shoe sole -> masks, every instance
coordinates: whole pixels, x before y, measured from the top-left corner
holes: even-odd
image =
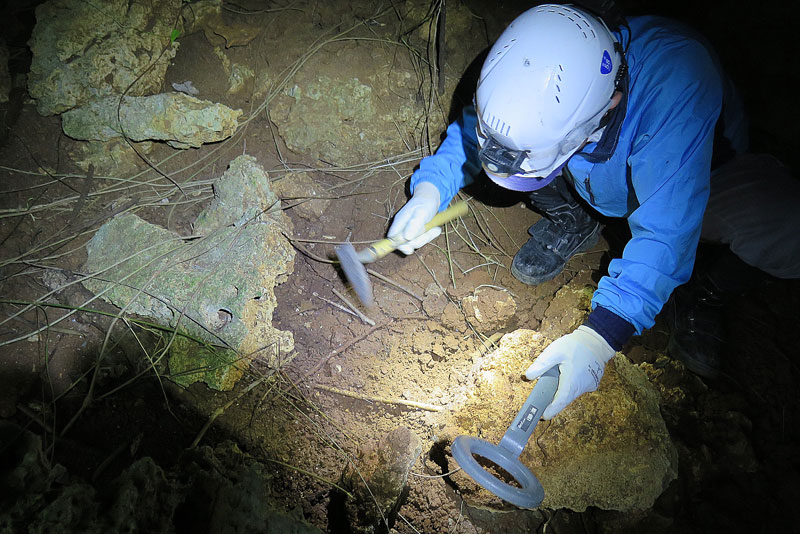
[[[512,260],[511,272],[514,277],[527,285],[537,285],[553,279],[562,271],[570,259],[579,253],[590,249],[598,243],[601,226],[598,224],[594,230],[575,251],[565,263],[559,268],[549,273],[536,277],[531,276],[518,272]]]
[[[717,379],[720,374],[720,369],[714,366],[704,364],[695,359],[689,357],[681,350],[674,337],[670,334],[668,341],[668,352],[671,357],[683,363],[686,368],[693,373],[701,377],[712,380]]]

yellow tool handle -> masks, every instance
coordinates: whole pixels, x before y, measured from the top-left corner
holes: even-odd
[[[391,238],[386,238],[372,244],[365,249],[357,253],[358,259],[363,263],[371,263],[385,256],[408,241]],[[443,211],[435,215],[424,227],[423,233],[428,231],[433,228],[440,226],[456,218],[466,215],[468,212],[468,205],[466,201],[460,201]]]

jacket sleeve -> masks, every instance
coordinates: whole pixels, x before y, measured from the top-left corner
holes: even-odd
[[[645,108],[640,114],[627,161],[628,179],[635,193],[634,209],[628,216],[631,238],[624,248],[622,257],[610,262],[608,275],[601,279],[593,299],[593,310],[601,307],[632,324],[637,334],[652,326],[655,318],[675,288],[688,280],[692,272],[705,208],[708,201],[714,130],[722,105],[722,86],[718,72],[706,50],[700,45],[683,50],[682,61],[673,59],[671,68],[659,68],[639,90],[644,90],[646,97],[641,103]]]
[[[446,137],[435,154],[425,157],[420,163],[419,169],[411,176],[411,190],[412,194],[418,182],[429,182],[436,186],[440,194],[441,202],[439,210],[446,208],[452,199],[462,187],[471,183],[481,168],[478,156],[478,150],[476,129],[477,119],[474,107],[470,105],[464,108],[461,117],[448,126]]]

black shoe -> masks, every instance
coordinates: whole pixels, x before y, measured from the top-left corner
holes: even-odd
[[[593,220],[578,231],[572,231],[563,224],[558,224],[546,218],[542,219],[528,229],[531,237],[528,241],[516,254],[512,263],[511,272],[519,280],[528,285],[536,285],[551,280],[561,272],[570,258],[576,253],[590,249],[598,242],[600,227],[599,222]]]
[[[670,356],[683,362],[687,368],[696,374],[706,378],[717,378],[724,363],[724,351],[728,336],[726,325],[725,309],[735,297],[764,286],[772,279],[767,274],[747,264],[732,253],[727,246],[702,244],[699,248],[694,272],[689,283],[676,289],[665,309],[671,330],[668,346]]]
[[[682,361],[687,369],[704,378],[714,379],[719,376],[722,362],[721,354],[726,338],[724,310],[724,302],[715,288],[695,282],[692,282],[686,286],[678,288],[673,295],[673,299],[669,307],[669,317],[671,325],[671,331],[668,343],[668,351],[671,357]]]

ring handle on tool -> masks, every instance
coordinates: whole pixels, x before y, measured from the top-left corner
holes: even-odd
[[[479,438],[468,436],[459,436],[452,442],[451,449],[454,458],[461,467],[474,481],[500,498],[520,507],[532,509],[538,507],[544,499],[544,490],[536,477],[518,458],[534,431],[544,409],[551,403],[557,389],[559,377],[558,367],[556,365],[541,376],[519,412],[497,446]],[[474,454],[483,457],[493,462],[508,472],[521,487],[511,485],[501,480],[489,472],[476,461]]]
[[[453,456],[464,471],[477,483],[498,497],[521,508],[534,509],[540,505],[544,498],[544,490],[535,475],[516,458],[500,447],[479,438],[463,435],[456,438],[451,446]],[[473,455],[484,457],[498,465],[508,472],[521,487],[516,487],[501,480],[484,469],[476,460]]]

